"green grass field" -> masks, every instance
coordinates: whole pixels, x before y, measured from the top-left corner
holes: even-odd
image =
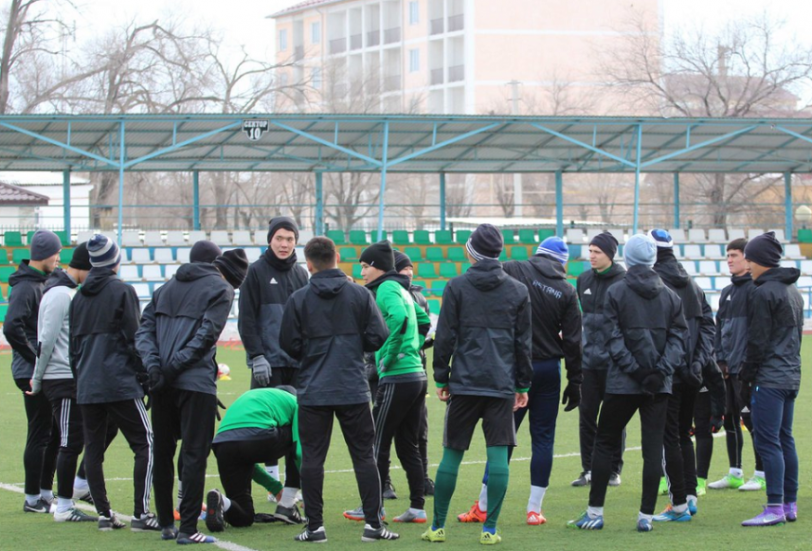
[[[806,376],[796,411],[795,434],[801,461],[800,519],[796,523],[774,528],[741,528],[739,522],[759,512],[766,497],[761,493],[711,490],[699,503],[699,513],[691,522],[671,525],[657,524],[653,533],[639,534],[634,531],[639,500],[642,461],[639,450],[639,426],[635,420],[629,426],[622,487],[609,489],[606,507],[606,527],[598,533],[565,530],[566,521],[577,516],[586,506],[588,489],[570,487],[569,483],[581,472],[578,455],[577,412],[559,414],[553,477],[543,505],[548,524],[536,527],[525,526],[525,509],[529,488],[529,435],[523,426],[512,465],[510,485],[499,523],[503,548],[520,549],[630,550],[645,549],[722,549],[734,546],[751,551],[761,549],[810,550],[810,530],[812,526],[812,497],[807,490],[812,478],[807,468],[812,450],[812,404],[805,401],[810,394],[810,378]],[[148,551],[166,548],[173,543],[162,542],[157,534],[135,534],[127,530],[100,534],[93,523],[68,525],[54,523],[51,516],[22,513],[23,496],[8,487],[23,488],[22,456],[25,437],[25,422],[22,399],[9,374],[10,353],[0,354],[0,364],[6,375],[0,379],[0,443],[0,549],[41,549],[80,550],[95,549]],[[325,493],[325,518],[330,547],[340,550],[359,546],[362,525],[342,519],[341,512],[360,504],[349,457],[337,426],[326,466]],[[115,510],[132,515],[132,455],[121,436],[112,445],[105,464],[108,490]],[[220,536],[221,540],[251,549],[293,549],[298,527],[267,524],[244,529],[229,528]],[[450,513],[455,514],[467,510],[478,495],[485,454],[482,436],[478,433],[462,467]],[[220,349],[218,360],[231,366],[233,380],[220,383],[220,398],[228,405],[250,385],[242,350]],[[441,455],[441,441],[444,407],[433,394],[428,399],[430,415],[430,453],[432,478]],[[462,549],[477,545],[480,525],[462,525],[450,514],[445,549]],[[402,536],[398,542],[382,542],[374,545],[405,549],[429,545],[420,541],[423,525],[391,525]],[[388,516],[398,515],[408,506],[406,481],[402,470],[395,468],[391,474],[401,499],[385,502]],[[724,439],[717,439],[710,477],[716,479],[728,470]],[[258,511],[273,512],[274,506],[266,502],[263,490],[256,486],[254,494]],[[219,487],[214,456],[209,461],[207,489]],[[752,475],[753,461],[748,435],[744,453],[746,477]],[[805,365],[812,359],[812,338],[804,342]],[[658,499],[658,509],[665,507],[667,498]],[[430,515],[434,507],[429,497],[426,508]],[[224,548],[240,549],[225,543]]]

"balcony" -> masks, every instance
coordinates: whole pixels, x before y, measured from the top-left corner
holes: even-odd
[[[388,44],[396,42],[401,40],[401,27],[395,27],[384,30],[384,44]]]
[[[401,75],[384,76],[383,83],[384,92],[388,92],[400,90],[401,86]]]
[[[380,30],[376,30],[367,32],[367,46],[370,47],[378,46],[380,43]]]
[[[346,37],[330,40],[330,53],[335,54],[340,53],[346,51],[347,47],[347,41]]]
[[[459,15],[448,16],[448,32],[451,33],[451,32],[460,31],[464,29],[464,14],[457,14]]]
[[[435,35],[444,33],[444,26],[442,17],[440,18],[431,20],[430,25],[430,35]]]
[[[430,72],[430,85],[436,85],[443,84],[444,80],[444,68],[439,68],[437,69],[432,69]]]
[[[458,65],[454,66],[450,66],[448,69],[448,82],[456,82],[464,80],[464,65]]]
[[[363,36],[359,33],[360,34],[355,34],[350,36],[350,50],[357,50],[363,47],[362,41]]]

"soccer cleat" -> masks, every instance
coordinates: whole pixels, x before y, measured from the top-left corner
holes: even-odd
[[[165,541],[176,540],[178,536],[179,530],[173,523],[172,525],[165,527],[161,529],[161,539]]]
[[[374,528],[366,523],[361,540],[363,542],[371,542],[383,540],[396,540],[400,538],[399,534],[389,531],[386,527],[382,525],[377,528]]]
[[[783,508],[785,517],[788,522],[795,522],[797,519],[797,505],[796,501],[791,503],[784,503]]]
[[[730,474],[727,474],[721,479],[715,482],[708,484],[708,488],[713,489],[737,489],[741,487],[744,483],[744,479],[740,477],[736,477]]]
[[[695,516],[698,512],[698,507],[697,500],[692,498],[688,498],[687,500],[688,510],[691,516]]]
[[[601,530],[604,525],[603,516],[590,517],[586,511],[577,519],[571,520],[567,523],[567,527],[584,530]]]
[[[434,496],[435,490],[435,484],[433,480],[427,477],[424,481],[424,496],[428,497],[429,496]]]
[[[665,477],[661,477],[658,492],[659,495],[663,495],[664,496],[669,494],[669,491],[667,479]]]
[[[697,478],[697,488],[696,486],[697,497],[702,497],[706,495],[707,479],[703,478]]]
[[[409,509],[401,515],[393,518],[393,522],[400,523],[427,523],[427,518],[426,514],[424,510],[419,510],[418,513],[413,513],[411,509]]]
[[[662,513],[653,517],[653,520],[659,522],[686,522],[691,520],[691,514],[687,509],[682,512],[676,512],[670,503]]]
[[[469,523],[485,523],[487,516],[487,512],[479,510],[479,501],[477,500],[468,512],[457,515],[458,522]]]
[[[29,505],[26,500],[24,503],[23,511],[29,513],[49,513],[50,509],[51,503],[40,498],[35,505]]]
[[[571,486],[576,487],[581,487],[589,485],[591,482],[591,472],[585,471],[580,474],[578,478],[571,482]]]
[[[254,513],[254,524],[272,523],[279,522],[273,514],[261,513]]]
[[[651,520],[644,518],[638,520],[636,528],[638,532],[649,532],[653,530],[653,525]]]
[[[739,491],[762,491],[766,489],[766,480],[762,477],[755,475],[745,483],[738,487]]]
[[[542,512],[536,512],[532,511],[527,513],[527,519],[526,521],[527,525],[541,525],[546,523],[547,521]]]
[[[391,482],[391,480],[387,480],[383,486],[382,491],[382,498],[388,500],[393,500],[398,499],[395,489]]]
[[[283,507],[281,504],[277,506],[274,518],[287,524],[294,525],[305,523],[298,508],[295,504],[291,507]]]
[[[176,509],[174,509],[173,513],[173,517],[175,521],[180,521],[180,514],[178,510]]]
[[[100,515],[98,519],[98,529],[101,531],[109,531],[116,530],[124,528],[126,524],[118,519],[115,513],[111,511],[109,516]]]
[[[72,507],[64,512],[54,512],[54,520],[57,522],[94,522],[98,521],[98,517],[91,516],[75,507]]]
[[[206,511],[207,513],[205,523],[208,530],[212,532],[221,532],[225,530],[225,525],[222,494],[217,489],[213,489],[207,493],[206,502]]]
[[[269,492],[268,491],[267,497],[267,501],[271,503],[277,503],[277,501],[276,497],[273,493]]]
[[[752,518],[742,522],[742,526],[746,527],[784,525],[786,518],[784,513],[784,509],[782,505],[774,506],[766,505],[760,514]]]
[[[498,533],[491,533],[487,531],[482,531],[480,538],[480,544],[487,545],[494,545],[500,543],[502,538]]]
[[[328,542],[325,530],[323,526],[315,530],[310,530],[306,525],[301,533],[294,537],[294,541],[299,542],[324,543]]]
[[[74,489],[74,492],[72,498],[75,501],[83,501],[91,505],[95,504],[91,495],[88,487],[84,489]]]
[[[615,473],[613,473],[610,477],[608,484],[609,486],[614,487],[619,487],[621,484],[621,478],[619,474]]]
[[[141,514],[141,518],[137,518],[133,517],[130,523],[130,527],[132,532],[155,531],[161,531],[161,528],[155,515],[151,513]]]
[[[446,541],[446,537],[445,533],[444,528],[439,528],[435,529],[430,526],[421,536],[421,540],[436,543],[441,543]]]
[[[183,545],[192,544],[210,544],[214,543],[218,540],[212,536],[208,536],[200,532],[193,533],[195,534],[190,534],[178,533],[177,538],[177,544]]]

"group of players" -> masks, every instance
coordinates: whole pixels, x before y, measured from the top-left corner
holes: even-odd
[[[365,286],[356,285],[341,269],[334,242],[316,236],[303,247],[307,270],[297,260],[298,227],[292,219],[280,216],[270,220],[266,253],[250,266],[242,249],[223,252],[213,242],[198,241],[174,277],[154,292],[142,314],[134,289],[116,276],[122,257],[115,242],[100,234],[75,248],[68,269],[58,269],[60,239],[50,231],[35,232],[29,255],[9,281],[13,290],[3,332],[13,349],[12,374],[24,397],[28,426],[25,454],[25,513],[53,513],[56,522],[98,522],[100,531],[124,528],[106,496],[103,467],[105,449],[120,430],[135,455],[133,531],[154,531],[183,545],[216,541],[196,528],[205,498],[206,526],[212,532],[269,521],[305,525],[296,542],[325,542],[322,488],[334,417],[338,418],[357,478],[361,505],[343,516],[364,523],[362,542],[399,539],[386,524],[382,498],[395,496],[388,476],[392,442],[409,484],[409,508],[392,521],[428,524],[422,540],[441,543],[461,461],[481,419],[488,458],[479,499],[458,521],[482,523],[481,544],[498,544],[497,522],[509,480],[509,463],[518,428],[527,416],[532,446],[527,524],[546,524],[542,506],[550,477],[562,379],[561,359],[566,363],[565,412],[579,408],[582,474],[572,485],[591,485],[588,508],[568,527],[601,530],[607,486],[620,484],[626,424],[639,411],[644,463],[638,531],[649,532],[656,521],[689,522],[705,489],[714,432],[726,427],[730,473],[710,488],[743,486],[741,418],[752,435],[758,464],[750,486],[766,487],[767,506],[743,526],[774,525],[797,519],[798,462],[792,435],[793,408],[800,384],[800,347],[803,324],[797,269],[780,267],[782,248],[772,232],[727,246],[732,282],[723,292],[716,321],[702,291],[677,261],[670,235],[662,229],[632,236],[624,247],[625,268],[615,260],[619,244],[610,233],[598,234],[589,245],[590,266],[574,287],[566,281],[567,244],[558,237],[546,238],[528,261],[500,262],[503,234],[489,223],[478,226],[465,246],[471,269],[447,284],[433,340],[426,299],[412,282],[412,261],[385,241],[368,246],[359,257]],[[216,344],[230,313],[236,289],[240,289],[238,327],[252,374],[251,388],[228,407],[218,428]],[[425,349],[433,345],[436,395],[447,404],[441,461],[433,481],[428,475]],[[278,503],[274,516],[254,512],[251,482],[261,484]],[[207,458],[214,451],[223,490],[204,491]],[[671,504],[654,516],[661,479]],[[179,504],[174,508],[175,455],[178,442]],[[95,504],[97,518],[76,507],[77,499]],[[433,518],[425,513],[425,496],[434,495]],[[304,499],[304,518],[296,503],[299,489]],[[285,458],[284,486],[277,465]],[[157,515],[149,511],[151,487]]]

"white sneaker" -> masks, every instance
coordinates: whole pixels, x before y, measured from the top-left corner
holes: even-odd
[[[728,488],[736,489],[740,487],[744,484],[743,478],[737,477],[730,474],[726,474],[722,479],[708,484],[708,488],[715,489],[730,489]]]
[[[739,487],[739,491],[763,491],[766,487],[766,480],[763,478],[755,475],[744,484]]]
[[[275,495],[270,492],[268,492],[267,497],[267,501],[271,503],[277,503],[277,500]]]

